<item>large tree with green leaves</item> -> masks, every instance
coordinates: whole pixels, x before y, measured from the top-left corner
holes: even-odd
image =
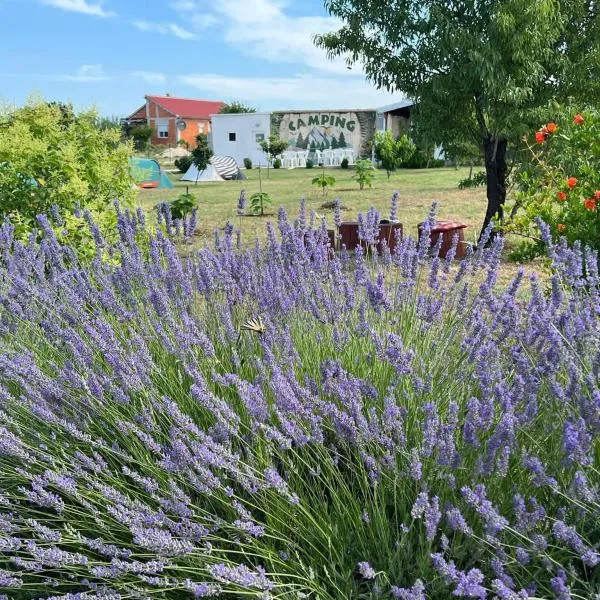
[[[531,115],[555,98],[595,102],[600,88],[600,6],[596,0],[325,0],[328,12],[342,21],[342,26],[338,31],[316,36],[316,43],[332,57],[345,56],[349,64],[362,63],[368,78],[379,87],[392,91],[400,91],[416,101],[415,124],[421,134],[443,145],[458,140],[473,140],[481,147],[485,160],[488,204],[484,227],[494,218],[502,219],[507,186],[508,158],[517,148]]]

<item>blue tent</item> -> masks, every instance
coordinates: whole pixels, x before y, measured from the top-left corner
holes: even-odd
[[[152,159],[140,158],[135,157],[130,159],[130,166],[131,174],[136,184],[142,188],[173,188],[173,184],[166,173],[162,170],[158,162]]]

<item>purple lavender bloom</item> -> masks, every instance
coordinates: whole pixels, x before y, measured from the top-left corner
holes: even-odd
[[[394,598],[398,598],[401,600],[426,600],[425,591],[425,587],[421,580],[418,579],[411,588],[402,588],[394,586],[391,586],[391,593]]]
[[[364,561],[358,563],[357,567],[358,571],[362,578],[368,580],[375,579],[377,573],[368,562]]]
[[[398,221],[397,220],[398,203],[400,198],[400,193],[396,190],[391,197],[390,208],[390,221],[394,222]]]
[[[242,215],[244,214],[246,209],[247,201],[246,193],[244,189],[242,189],[238,198],[237,207],[237,211],[238,215]]]
[[[238,565],[227,565],[222,563],[213,565],[208,568],[209,573],[219,581],[225,583],[234,583],[244,588],[248,588],[262,590],[272,590],[273,584],[266,576],[264,569],[259,568],[254,571],[242,564]]]
[[[567,579],[566,574],[564,570],[560,569],[555,577],[552,578],[550,582],[551,588],[554,593],[557,600],[571,600],[571,595],[569,586],[567,584]]]

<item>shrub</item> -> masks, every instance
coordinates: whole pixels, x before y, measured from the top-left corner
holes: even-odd
[[[487,179],[485,171],[481,171],[476,173],[471,177],[466,178],[459,181],[458,186],[459,189],[466,189],[479,187],[487,185]]]
[[[501,236],[487,250],[484,244],[459,268],[424,260],[428,250],[411,241],[397,246],[398,256],[377,258],[329,256],[326,232],[312,227],[304,209],[292,224],[281,211],[278,230],[269,225],[267,243],[236,254],[233,228],[226,226],[215,247],[179,259],[166,235],[153,238],[148,254],[130,241],[143,225],[135,215],[121,217],[120,264],[96,263],[88,269],[72,263],[72,251],[50,236],[41,246],[15,244],[8,223],[0,227],[0,277],[3,298],[0,333],[0,455],[3,594],[19,599],[71,596],[180,598],[218,596],[233,598],[303,597],[333,600],[356,598],[553,597],[566,588],[573,598],[593,598],[598,589],[599,391],[594,372],[600,337],[596,319],[598,283],[576,251],[554,247],[553,295],[546,299],[537,280],[519,276],[507,287],[497,287]]]
[[[273,168],[276,169],[280,169],[281,167],[281,159],[277,158],[273,161]]]
[[[402,135],[395,140],[390,130],[384,132],[380,131],[375,133],[374,144],[375,156],[385,170],[389,180],[390,174],[403,164],[410,160],[416,149],[415,145],[411,142],[407,135]]]
[[[401,168],[417,169],[430,168],[440,168],[445,166],[445,161],[441,159],[435,159],[433,155],[430,151],[426,151],[422,149],[417,148],[410,158],[402,163]]]
[[[372,182],[374,178],[374,169],[373,165],[371,161],[367,159],[363,160],[358,160],[354,168],[356,173],[353,178],[359,183],[360,190],[364,189],[365,186],[372,187]]]
[[[38,227],[37,216],[54,210],[56,218],[53,222],[61,239],[70,239],[80,256],[89,256],[94,254],[94,241],[85,225],[84,210],[90,210],[103,233],[111,239],[115,234],[116,219],[114,211],[109,209],[116,198],[126,206],[131,204],[136,193],[132,188],[129,161],[133,149],[131,141],[122,141],[120,129],[113,127],[99,127],[97,115],[94,111],[76,112],[61,105],[45,102],[39,99],[32,99],[22,108],[8,110],[0,115],[0,219],[10,215],[20,238],[25,239],[33,229]]]
[[[190,155],[184,156],[177,158],[174,162],[175,167],[182,173],[186,173],[192,165],[194,161],[193,157],[190,153]]]
[[[197,208],[198,201],[193,194],[186,193],[179,196],[171,202],[171,214],[174,219],[184,219],[196,206]]]
[[[525,163],[516,179],[518,188],[510,216],[505,225],[505,232],[515,233],[526,238],[522,245],[530,246],[528,253],[543,253],[543,245],[536,231],[536,221],[540,218],[550,225],[553,235],[565,238],[570,245],[578,241],[600,250],[600,147],[598,140],[600,133],[600,113],[596,110],[578,112],[573,108],[559,110],[555,115],[555,121],[549,122],[531,136],[528,146],[531,160]],[[522,254],[524,250],[520,249],[518,253]]]
[[[312,160],[311,159],[307,159],[306,161],[306,165],[305,165],[307,169],[312,169],[314,166],[314,164]]]
[[[244,166],[247,170],[251,170],[253,166],[253,162],[252,161],[249,157],[247,157],[243,159]]]
[[[343,158],[340,164],[341,169],[348,169],[349,167],[349,162],[347,158]]]

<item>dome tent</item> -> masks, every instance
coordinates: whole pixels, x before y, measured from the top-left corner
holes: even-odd
[[[199,171],[196,165],[192,164],[188,170],[181,178],[182,181],[200,182],[203,181],[221,181],[228,180],[245,179],[244,175],[240,170],[236,162],[232,157],[226,156],[213,156],[210,160],[208,165],[203,171]]]
[[[159,164],[156,160],[150,159],[134,157],[130,159],[130,171],[133,179],[137,186],[144,188],[173,188],[173,184],[166,173],[162,170]]]

